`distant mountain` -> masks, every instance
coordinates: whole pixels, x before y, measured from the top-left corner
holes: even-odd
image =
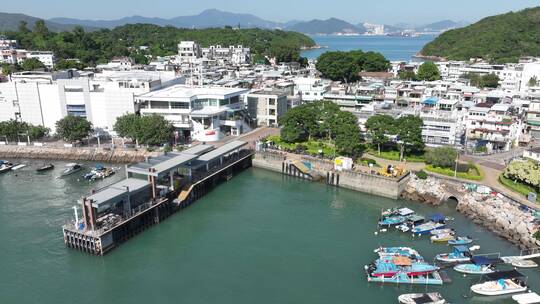
[[[540,56],[540,45],[539,41],[540,33],[540,6],[537,7],[485,18],[476,23],[463,28],[448,31],[441,34],[433,41],[429,43],[422,49],[421,54],[427,56],[433,56],[444,57],[451,60],[468,60],[471,58],[482,58],[489,61],[502,63],[509,62],[517,62],[521,56]]]
[[[459,28],[468,25],[468,23],[463,21],[459,22],[454,21],[450,20],[443,20],[438,22],[437,22],[420,26],[415,28],[417,31],[428,32],[442,32],[447,30]]]
[[[354,25],[345,21],[335,18],[331,18],[326,20],[321,20],[315,19],[310,21],[304,22],[300,22],[291,26],[284,28],[290,31],[294,31],[306,34],[352,34],[356,33],[361,34],[366,31],[364,27],[358,25]]]
[[[196,15],[175,17],[170,19],[158,18],[151,18],[140,16],[127,17],[115,20],[83,20],[68,18],[52,18],[50,21],[63,24],[78,24],[95,27],[106,28],[112,28],[128,24],[145,23],[163,26],[169,25],[181,28],[209,28],[211,27],[238,26],[246,28],[264,28],[268,29],[279,28],[283,25],[276,22],[268,21],[251,14],[241,14],[222,11],[214,9],[208,9]]]
[[[41,20],[40,18],[35,17],[22,14],[6,13],[0,12],[0,31],[14,31],[18,30],[19,25],[21,21],[27,22],[28,28],[32,29],[36,21]],[[77,25],[72,23],[59,23],[51,21],[45,20],[45,23],[49,30],[54,31],[68,31],[73,29]],[[91,27],[85,27],[85,30],[95,30],[95,28]]]

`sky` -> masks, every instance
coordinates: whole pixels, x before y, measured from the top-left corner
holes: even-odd
[[[401,23],[422,24],[447,19],[474,22],[484,17],[514,10],[519,10],[527,7],[540,6],[540,0],[368,0],[231,0],[83,0],[27,0],[22,2],[14,1],[5,1],[0,7],[0,12],[21,13],[41,18],[64,17],[83,19],[117,19],[123,17],[135,15],[166,18],[197,14],[206,9],[212,8],[239,13],[250,13],[268,20],[282,22],[293,20],[327,19],[333,16],[353,23],[366,22],[392,24]]]

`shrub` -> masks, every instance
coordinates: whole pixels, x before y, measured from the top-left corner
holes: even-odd
[[[458,162],[457,167],[457,172],[468,173],[471,168],[471,164],[467,163]]]
[[[425,171],[421,170],[415,173],[415,175],[420,179],[424,180],[428,178],[428,174]]]
[[[539,230],[533,234],[533,236],[536,240],[540,240],[540,230]]]
[[[434,167],[449,168],[453,167],[455,165],[455,161],[457,157],[458,153],[456,150],[450,147],[437,147],[439,148],[429,149],[425,154],[425,158],[427,163],[433,165]]]

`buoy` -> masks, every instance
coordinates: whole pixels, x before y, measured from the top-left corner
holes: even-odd
[[[375,233],[374,231],[374,235],[378,235],[378,234],[377,230]]]

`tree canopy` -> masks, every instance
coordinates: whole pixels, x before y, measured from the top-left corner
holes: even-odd
[[[53,50],[57,59],[68,59],[77,58],[86,66],[93,66],[98,63],[105,63],[116,56],[129,56],[140,62],[144,63],[144,55],[158,56],[173,55],[177,53],[177,44],[182,40],[198,41],[203,47],[219,44],[224,46],[241,44],[251,48],[252,54],[276,57],[278,61],[299,61],[301,47],[307,47],[315,45],[314,41],[307,36],[299,33],[279,30],[249,29],[216,28],[200,29],[185,29],[168,26],[164,27],[148,24],[133,24],[121,26],[111,30],[105,29],[89,32],[85,32],[83,28],[79,26],[70,31],[58,32],[49,31],[43,22],[37,23],[31,32],[25,24],[21,24],[18,31],[1,33],[12,39],[18,40],[21,48],[37,50]],[[139,46],[147,46],[148,50],[141,50]]]
[[[515,160],[510,163],[507,167],[504,172],[504,177],[524,183],[533,187],[538,191],[540,191],[540,164],[532,160]]]
[[[27,58],[29,59],[25,59],[22,64],[21,67],[24,71],[31,71],[45,68],[44,64],[36,58]]]
[[[454,166],[457,158],[458,152],[454,148],[450,147],[438,147],[436,148],[427,150],[424,156],[427,163],[432,165],[436,167],[446,168],[450,168]]]
[[[346,52],[338,51],[325,52],[318,58],[316,66],[317,70],[325,77],[336,81],[353,82],[359,80],[359,73],[363,71],[371,72],[376,71],[387,71],[390,66],[389,62],[382,54],[373,52],[363,52],[359,50]]]
[[[499,86],[499,82],[500,80],[498,76],[494,74],[481,75],[474,73],[469,73],[464,75],[464,78],[469,79],[471,85],[474,86],[481,88],[496,88]]]
[[[118,133],[119,136],[129,138],[136,141],[141,144],[150,145],[161,145],[170,141],[174,128],[171,123],[161,116],[159,115],[140,116],[135,114],[125,114],[125,115],[118,117],[114,126],[114,130]]]
[[[298,106],[290,110],[281,118],[280,123],[284,126],[281,130],[281,139],[286,142],[293,143],[300,143],[310,139],[327,139],[335,141],[336,150],[341,154],[356,157],[362,152],[363,147],[361,141],[360,131],[357,118],[350,112],[341,111],[335,103],[328,101],[320,101]]]
[[[24,136],[29,136],[31,140],[38,140],[48,135],[50,130],[48,128],[41,126],[37,126],[27,123],[12,119],[8,121],[4,121],[0,122],[0,139],[4,139],[5,136],[9,141],[15,141],[19,140],[21,135]]]
[[[485,18],[478,22],[466,27],[448,31],[440,35],[433,41],[424,46],[421,52],[423,55],[444,57],[451,60],[468,60],[472,58],[482,58],[491,62],[503,63],[512,62],[517,62],[521,56],[540,56],[540,43],[538,43],[538,37],[540,37],[540,7],[536,7],[516,12],[511,12],[504,14]]]
[[[66,141],[71,142],[79,141],[87,137],[92,131],[92,124],[83,117],[71,115],[69,115],[56,122],[56,132],[59,137]]]
[[[433,81],[441,79],[440,73],[438,68],[436,64],[430,61],[427,61],[420,65],[420,66],[416,75],[416,79],[426,81]]]
[[[423,153],[425,146],[422,139],[422,130],[423,122],[421,118],[413,115],[408,115],[400,117],[396,119],[387,115],[374,115],[368,119],[365,125],[368,133],[370,136],[372,145],[380,150],[384,146],[395,147],[399,146],[403,147],[404,153],[408,155],[420,154]]]

